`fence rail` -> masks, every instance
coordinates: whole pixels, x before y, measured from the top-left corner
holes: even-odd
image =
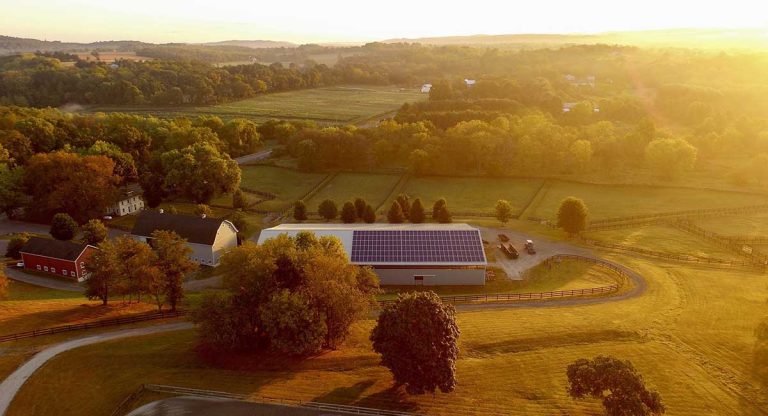
[[[697,217],[713,215],[730,215],[768,211],[768,204],[761,204],[741,207],[729,208],[699,209],[701,210],[684,210],[631,216],[610,218],[592,221],[589,224],[590,228],[597,227],[604,225],[616,223],[631,222],[641,223],[645,222],[677,217]]]
[[[410,413],[355,406],[326,403],[310,401],[305,401],[298,399],[280,398],[265,396],[257,396],[217,391],[174,386],[151,384],[144,384],[142,390],[160,393],[180,395],[187,395],[201,397],[222,398],[247,401],[265,404],[271,404],[295,407],[300,407],[313,409],[330,412],[369,416],[413,416],[414,414]]]
[[[711,231],[706,230],[686,220],[681,219],[675,222],[675,226],[682,230],[690,233],[705,239],[726,248],[730,249],[735,252],[750,259],[750,261],[763,267],[768,266],[768,255],[765,254],[752,249],[748,251],[744,250],[745,245],[741,243],[731,240],[726,237]]]
[[[5,342],[35,337],[79,330],[92,329],[125,324],[142,322],[151,320],[164,319],[183,316],[185,315],[185,311],[178,311],[172,312],[168,311],[149,314],[145,314],[125,317],[74,324],[34,330],[18,333],[0,336],[0,342]]]
[[[619,244],[609,243],[601,241],[589,239],[582,239],[583,243],[593,246],[615,250],[626,251],[640,254],[648,256],[662,258],[677,261],[734,267],[746,268],[751,270],[758,269],[765,269],[765,267],[754,262],[750,261],[740,261],[706,257],[700,257],[683,254],[676,254],[661,252]]]

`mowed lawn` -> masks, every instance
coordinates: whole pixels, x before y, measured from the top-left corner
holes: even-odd
[[[272,193],[276,195],[276,199],[263,202],[254,206],[254,209],[270,211],[279,211],[287,208],[297,200],[301,198],[314,187],[320,183],[327,175],[322,173],[307,173],[289,169],[271,166],[255,165],[255,166],[242,166],[242,186],[259,191]]]
[[[581,306],[476,310],[459,309],[458,322],[461,330],[460,357],[457,363],[458,385],[454,393],[417,396],[408,396],[392,389],[392,378],[372,350],[368,337],[374,322],[368,319],[355,325],[347,342],[340,349],[300,361],[288,361],[262,356],[229,356],[227,369],[207,364],[196,355],[194,330],[93,345],[59,355],[32,376],[13,402],[8,416],[107,414],[142,383],[158,383],[260,395],[412,411],[432,415],[514,415],[547,414],[591,415],[602,413],[598,401],[567,398],[565,367],[576,359],[606,354],[633,361],[650,388],[660,391],[669,415],[735,414],[762,415],[768,408],[765,381],[755,378],[755,329],[765,317],[765,302],[768,295],[764,275],[739,271],[713,270],[682,265],[658,266],[649,261],[609,254],[615,260],[642,273],[649,283],[644,295],[623,301]],[[68,400],[40,400],[40,397],[64,397]]]
[[[533,197],[541,184],[543,180],[531,179],[460,177],[459,177],[415,177],[410,179],[405,186],[403,192],[407,193],[411,198],[421,197],[424,206],[430,210],[433,203],[440,198],[446,198],[449,209],[453,212],[469,212],[486,213],[493,212],[495,204],[499,199],[507,199],[512,205],[514,210],[519,213]]]
[[[426,94],[422,94],[415,89],[402,90],[394,86],[336,86],[266,94],[245,100],[212,106],[198,107],[95,107],[87,110],[93,112],[122,112],[148,114],[163,117],[214,115],[224,118],[244,118],[259,122],[271,119],[300,120],[310,120],[322,123],[355,123],[385,113],[397,110],[402,104],[426,99]]]
[[[307,202],[309,211],[317,211],[318,205],[324,200],[329,199],[334,200],[340,209],[344,202],[360,197],[364,199],[375,208],[387,198],[388,194],[392,188],[398,181],[400,177],[398,175],[382,174],[350,173],[341,173],[325,186]]]
[[[588,207],[591,219],[600,219],[685,210],[737,207],[762,204],[768,204],[768,195],[680,188],[672,188],[637,186],[620,186],[596,185],[553,181],[533,215],[542,218],[554,218],[561,201],[567,197],[572,196],[583,199]]]

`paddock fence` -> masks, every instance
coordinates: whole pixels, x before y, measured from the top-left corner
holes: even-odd
[[[183,316],[187,313],[183,311],[165,311],[148,314],[144,314],[125,317],[88,322],[76,324],[66,325],[28,331],[12,334],[0,336],[0,343],[41,336],[81,330],[101,328],[106,327],[148,321],[153,320],[174,318]]]

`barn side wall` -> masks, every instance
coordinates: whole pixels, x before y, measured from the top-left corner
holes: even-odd
[[[422,285],[427,286],[450,285],[479,285],[481,286],[485,284],[485,267],[480,268],[438,268],[434,269],[422,268],[373,268],[379,277],[381,285]],[[417,280],[416,276],[422,276],[424,280]]]

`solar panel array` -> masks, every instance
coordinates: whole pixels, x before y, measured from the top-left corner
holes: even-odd
[[[482,242],[478,231],[474,230],[355,230],[353,234],[353,240],[351,258],[352,262],[365,264],[376,263],[481,263],[485,261]]]

